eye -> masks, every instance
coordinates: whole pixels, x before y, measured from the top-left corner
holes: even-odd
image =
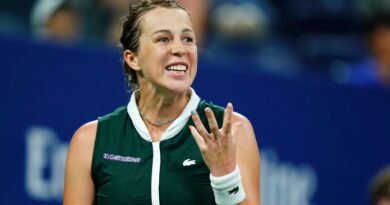
[[[164,43],[168,43],[169,42],[169,38],[167,37],[161,37],[157,39],[157,42]]]
[[[184,42],[189,43],[193,43],[194,41],[195,40],[191,37],[185,37],[184,40]]]

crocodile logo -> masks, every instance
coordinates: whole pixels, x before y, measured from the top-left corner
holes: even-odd
[[[236,194],[239,190],[239,187],[237,186],[228,191],[228,195]]]
[[[196,164],[195,160],[194,160],[187,159],[183,161],[183,166],[188,166],[195,165]]]

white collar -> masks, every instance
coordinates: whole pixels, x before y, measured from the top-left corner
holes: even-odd
[[[161,136],[160,141],[166,140],[171,138],[178,134],[183,128],[185,126],[191,115],[191,111],[196,110],[200,101],[199,97],[191,87],[191,96],[189,101],[182,112],[173,122],[168,128]],[[140,115],[135,97],[139,90],[133,92],[127,107],[127,111],[133,123],[136,130],[142,138],[152,143],[152,139],[145,124]]]

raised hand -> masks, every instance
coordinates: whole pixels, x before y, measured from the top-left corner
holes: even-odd
[[[224,114],[223,124],[222,128],[218,128],[217,122],[213,112],[210,108],[206,108],[205,111],[208,121],[209,126],[211,130],[211,133],[208,132],[203,124],[200,119],[198,114],[195,111],[192,115],[192,119],[195,125],[189,127],[192,134],[196,142],[199,147],[204,160],[206,164],[210,170],[211,174],[216,177],[226,175],[232,172],[236,167],[236,135],[239,129],[243,124],[240,122],[233,123],[232,119],[233,117],[233,107],[231,103],[227,104]]]

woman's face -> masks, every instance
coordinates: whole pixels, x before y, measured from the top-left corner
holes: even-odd
[[[156,8],[145,13],[141,18],[141,33],[138,51],[133,58],[131,67],[139,72],[141,86],[151,86],[158,90],[169,91],[179,93],[185,92],[191,85],[195,77],[197,70],[197,49],[194,32],[187,12],[181,9],[163,8]]]

